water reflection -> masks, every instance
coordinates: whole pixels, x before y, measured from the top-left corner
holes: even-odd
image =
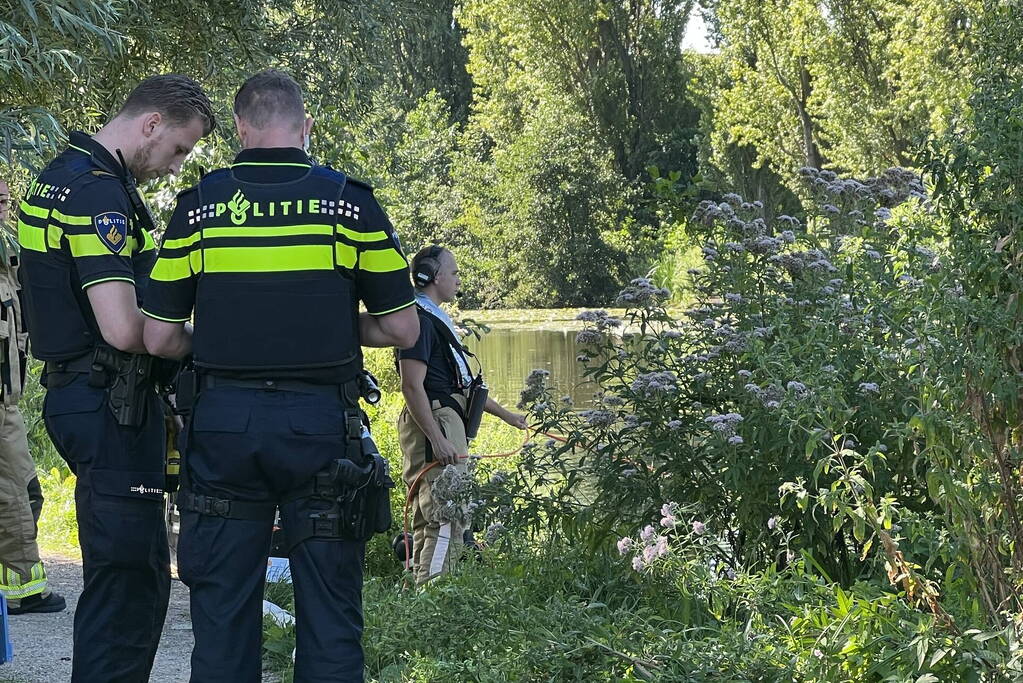
[[[578,330],[525,329],[507,328],[493,328],[480,342],[470,341],[469,346],[480,358],[492,396],[506,407],[513,409],[518,400],[526,377],[533,369],[542,368],[551,372],[551,385],[557,388],[556,396],[570,395],[577,406],[585,405],[593,396],[593,385],[584,383],[579,371],[581,365],[575,361],[580,351],[574,340]]]

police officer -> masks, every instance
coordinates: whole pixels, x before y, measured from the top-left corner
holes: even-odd
[[[209,101],[197,82],[180,75],[159,75],[144,80],[130,94],[120,111],[92,137],[80,132],[71,133],[68,149],[50,163],[30,188],[21,206],[18,228],[25,309],[33,354],[45,363],[44,421],[55,447],[76,475],[76,509],[83,560],[84,587],[76,607],[72,681],[148,681],[167,609],[169,590],[168,546],[163,517],[164,445],[163,417],[150,373],[152,358],[144,354],[141,296],[155,260],[152,221],[133,183],[177,172],[197,141],[212,130],[214,119]]]
[[[457,560],[465,531],[456,520],[442,518],[440,505],[433,494],[433,485],[446,465],[465,470],[468,451],[466,424],[468,408],[468,389],[473,380],[468,359],[454,324],[440,304],[454,302],[461,283],[457,263],[451,251],[437,244],[422,249],[413,258],[411,271],[416,290],[417,311],[420,318],[420,334],[415,344],[398,352],[402,393],[407,402],[398,419],[399,444],[403,454],[403,478],[410,491],[413,519],[412,564],[417,584],[422,584],[450,570]],[[508,410],[489,397],[481,408],[517,428],[527,429],[525,416]]]
[[[269,69],[247,79],[234,98],[235,121],[243,149],[230,167],[211,172],[178,199],[144,305],[146,345],[152,353],[172,357],[194,352],[198,392],[187,432],[184,474],[178,501],[182,514],[177,567],[190,592],[193,633],[192,681],[260,681],[263,587],[275,509],[278,505],[288,544],[297,619],[295,681],[363,681],[361,588],[366,531],[363,497],[381,482],[365,475],[374,460],[365,452],[357,400],[362,346],[407,346],[419,332],[406,262],[389,221],[368,186],[331,169],[313,164],[302,148],[313,122],[305,113],[300,86],[286,73]],[[184,324],[194,314],[194,339]],[[368,311],[359,315],[359,299]]]

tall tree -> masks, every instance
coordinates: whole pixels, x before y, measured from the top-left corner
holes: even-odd
[[[969,85],[962,65],[972,50],[966,17],[975,0],[899,0],[795,0],[715,0],[712,7],[730,77],[716,101],[714,147],[719,154],[736,144],[754,147],[760,159],[785,174],[793,183],[798,166],[828,167],[866,176],[893,165],[912,165],[924,139],[931,133],[943,133],[950,115],[962,105]]]

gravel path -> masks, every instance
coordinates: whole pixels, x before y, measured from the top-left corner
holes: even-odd
[[[53,588],[67,599],[68,607],[64,612],[53,614],[30,614],[11,616],[9,620],[14,652],[14,661],[0,666],[0,682],[33,683],[52,683],[69,680],[71,672],[72,634],[74,612],[82,586],[80,561],[61,557],[43,557],[47,574]],[[172,580],[170,603],[159,649],[150,681],[154,683],[180,683],[189,681],[189,659],[193,641],[189,618],[187,589],[180,581]]]

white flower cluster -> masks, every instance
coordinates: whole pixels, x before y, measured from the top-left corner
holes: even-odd
[[[482,501],[472,499],[477,487],[470,467],[458,467],[454,465],[446,465],[438,477],[431,483],[431,493],[438,506],[437,517],[444,522],[453,522],[463,525],[471,524],[473,513],[482,505]]]

